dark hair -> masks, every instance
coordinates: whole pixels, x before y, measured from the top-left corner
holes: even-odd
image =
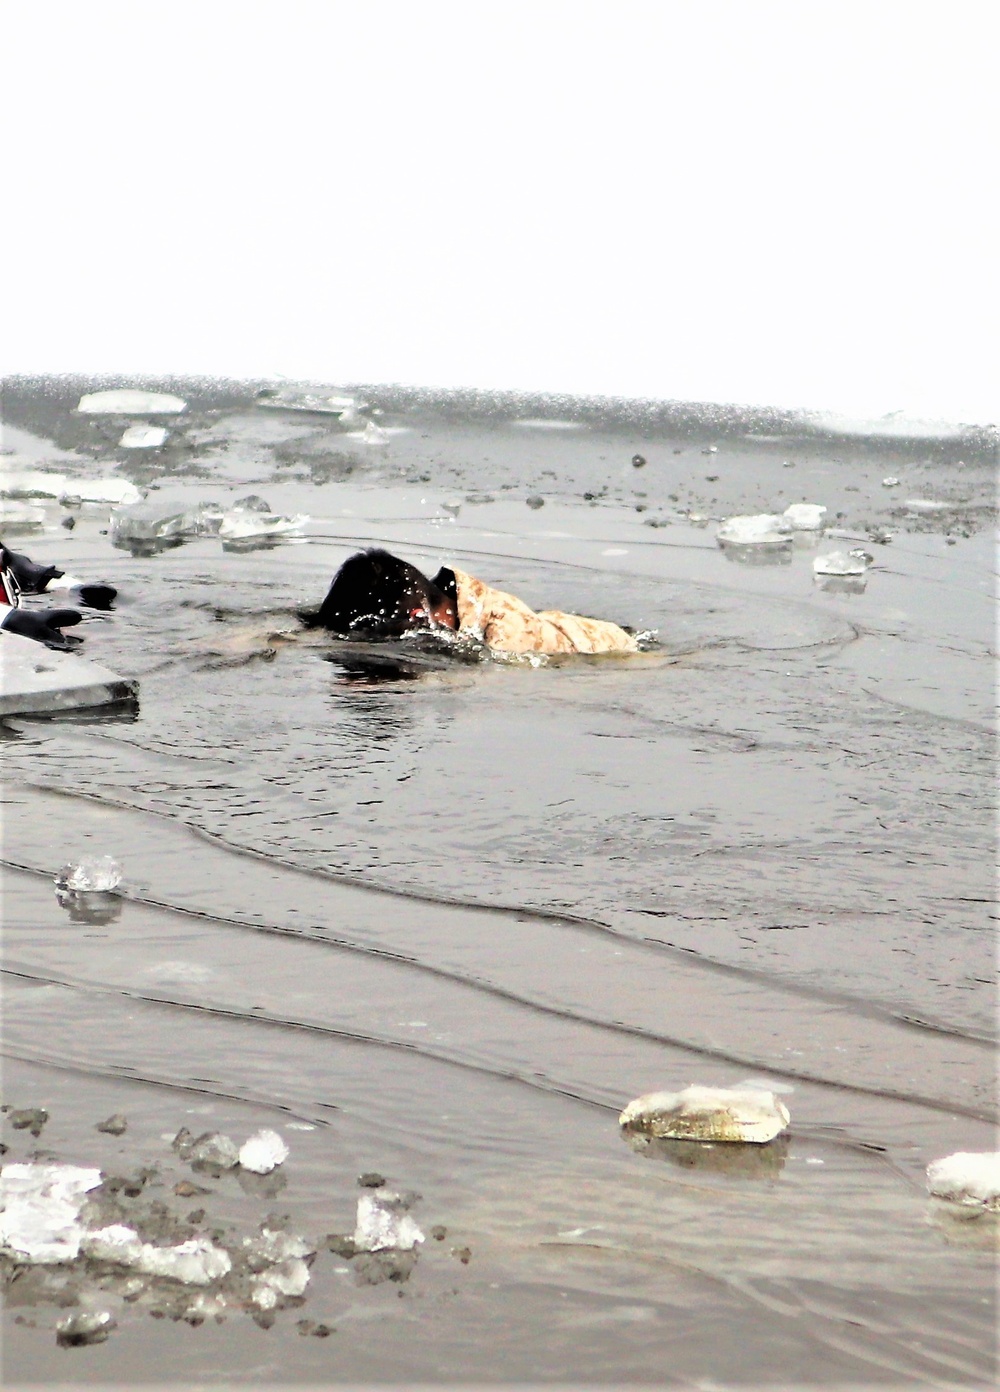
[[[322,627],[339,634],[365,633],[380,636],[396,636],[412,628],[425,626],[428,622],[426,615],[446,598],[437,586],[412,565],[380,548],[373,548],[350,557],[339,569],[318,612],[301,616],[309,626]]]

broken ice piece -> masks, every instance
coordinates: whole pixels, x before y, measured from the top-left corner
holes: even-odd
[[[384,1249],[410,1250],[419,1242],[424,1242],[424,1235],[408,1212],[415,1200],[415,1196],[373,1191],[361,1196],[358,1201],[356,1227],[354,1239],[357,1251],[376,1251]]]
[[[977,1206],[993,1212],[1000,1212],[1000,1152],[970,1153],[960,1152],[933,1162],[927,1168],[927,1182],[930,1193],[934,1196],[968,1206]]]
[[[730,1089],[690,1086],[678,1092],[660,1092],[644,1095],[632,1101],[620,1114],[619,1123],[624,1129],[641,1132],[655,1137],[699,1141],[720,1141],[762,1144],[770,1141],[787,1128],[790,1119],[788,1111],[772,1092],[760,1089]]]
[[[174,1246],[160,1247],[144,1243],[136,1264],[137,1269],[149,1275],[171,1278],[185,1284],[205,1285],[228,1274],[232,1264],[228,1253],[205,1238],[194,1238]]]
[[[814,573],[819,576],[861,576],[866,574],[871,560],[865,552],[859,549],[848,551],[835,551],[814,558],[813,563]]]
[[[134,389],[114,389],[82,395],[77,408],[78,412],[88,414],[141,415],[174,414],[185,411],[187,403],[182,399],[170,394]]]
[[[280,1296],[298,1297],[303,1294],[309,1282],[310,1276],[309,1268],[301,1258],[291,1258],[273,1265],[261,1273],[254,1281],[252,1291],[254,1302],[262,1308],[269,1309],[274,1308]]]
[[[116,1136],[122,1135],[127,1129],[127,1120],[123,1114],[114,1114],[105,1120],[96,1124],[95,1129],[100,1132]]]
[[[273,1231],[265,1227],[257,1237],[243,1239],[244,1255],[252,1269],[258,1270],[267,1265],[308,1256],[316,1252],[316,1246],[307,1242],[302,1238],[280,1231]]]
[[[70,862],[63,866],[56,876],[55,882],[59,888],[76,893],[87,892],[108,893],[118,888],[122,879],[121,867],[112,857],[107,855],[100,857],[88,857],[76,862]]]
[[[215,1132],[207,1132],[192,1140],[186,1154],[182,1157],[192,1162],[216,1167],[220,1169],[231,1169],[239,1162],[239,1152],[234,1142],[226,1135]]]
[[[129,1266],[137,1264],[142,1255],[144,1245],[136,1230],[121,1224],[113,1224],[101,1229],[86,1232],[81,1239],[81,1249],[84,1254],[94,1259]]]
[[[288,1157],[289,1149],[281,1137],[274,1130],[263,1129],[249,1138],[240,1149],[238,1153],[238,1161],[243,1168],[258,1174],[268,1174]]]
[[[787,517],[775,514],[759,514],[732,517],[724,521],[717,530],[716,537],[720,546],[751,546],[774,547],[790,544],[792,525]]]
[[[284,516],[245,509],[234,509],[223,515],[218,531],[224,542],[237,542],[255,538],[284,536],[298,532],[309,519],[304,515]]]
[[[812,531],[821,529],[828,509],[823,505],[796,503],[786,508],[783,514],[793,529],[799,531]]]
[[[167,438],[168,432],[165,428],[156,426],[138,426],[130,426],[124,431],[119,443],[120,447],[145,449],[162,447]]]
[[[71,1261],[78,1255],[83,1230],[79,1217],[87,1193],[101,1184],[101,1173],[98,1169],[59,1164],[14,1163],[4,1166],[0,1172],[0,1244],[24,1260],[41,1263]]]
[[[58,1345],[66,1347],[83,1346],[102,1342],[107,1339],[110,1331],[116,1327],[116,1322],[110,1311],[78,1311],[59,1320],[56,1325],[56,1336]]]

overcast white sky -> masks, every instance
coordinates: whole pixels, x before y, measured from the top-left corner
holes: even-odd
[[[4,371],[168,372],[543,389],[915,414],[984,422],[1000,417],[997,335],[997,3],[987,0],[319,0],[10,0],[4,6]]]

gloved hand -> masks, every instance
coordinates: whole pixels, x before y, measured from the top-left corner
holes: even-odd
[[[24,594],[42,594],[50,582],[63,576],[64,572],[53,565],[45,566],[33,562],[25,555],[11,551],[0,543],[0,557],[4,565],[8,565]]]
[[[82,636],[63,634],[60,630],[80,623],[82,616],[77,610],[68,609],[30,611],[17,608],[9,611],[0,623],[2,629],[37,641],[54,650],[67,650],[82,643]]]

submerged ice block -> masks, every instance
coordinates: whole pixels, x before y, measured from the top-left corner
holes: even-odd
[[[623,1128],[657,1137],[681,1140],[740,1142],[757,1144],[768,1143],[788,1127],[790,1118],[787,1109],[769,1090],[741,1088],[730,1089],[690,1086],[677,1092],[660,1092],[644,1095],[632,1101],[620,1114],[619,1121]]]

